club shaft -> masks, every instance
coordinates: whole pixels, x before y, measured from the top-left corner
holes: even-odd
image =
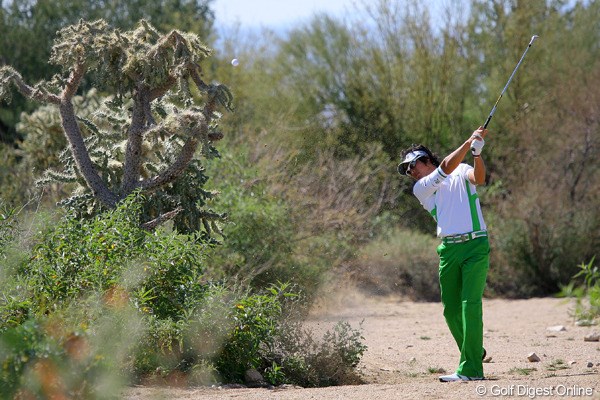
[[[506,91],[512,79],[523,60],[526,54],[533,43],[533,41],[539,36],[534,35],[530,41],[528,45],[510,76],[507,82],[495,103],[483,127],[485,129],[488,125],[492,118],[496,110],[498,104],[503,95]]]

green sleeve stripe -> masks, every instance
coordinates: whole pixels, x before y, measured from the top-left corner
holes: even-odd
[[[477,208],[477,201],[478,195],[477,193],[471,194],[469,181],[465,180],[466,189],[469,201],[470,210],[473,228],[473,231],[477,231],[481,229],[481,225]]]

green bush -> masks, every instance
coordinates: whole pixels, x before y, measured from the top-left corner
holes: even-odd
[[[271,193],[273,183],[260,175],[256,167],[249,159],[248,150],[243,146],[238,146],[235,151],[224,149],[221,159],[217,160],[210,166],[209,175],[218,175],[220,184],[217,189],[220,193],[216,201],[219,207],[228,211],[227,222],[222,229],[225,236],[222,246],[215,247],[210,256],[210,268],[214,276],[234,279],[256,288],[266,288],[278,282],[292,282],[305,292],[310,288],[318,287],[327,266],[319,264],[318,257],[311,257],[312,253],[298,239],[299,229],[294,211],[284,199]]]
[[[497,292],[507,296],[523,297],[553,295],[560,291],[561,287],[568,284],[573,276],[578,272],[577,265],[591,259],[595,255],[599,238],[598,233],[598,221],[593,208],[577,209],[576,211],[565,209],[558,205],[548,205],[547,210],[538,204],[529,211],[531,215],[522,216],[525,212],[524,207],[516,206],[510,211],[520,215],[503,215],[489,219],[492,235],[492,247],[491,258],[493,267],[490,271],[491,282]]]
[[[255,293],[240,289],[213,288],[204,303],[184,320],[151,320],[147,337],[136,349],[134,370],[136,375],[151,383],[205,384],[219,382],[230,382],[245,383],[246,371],[256,369],[265,378],[265,383],[274,385],[290,383],[306,386],[321,386],[356,383],[361,382],[355,368],[366,349],[361,333],[342,321],[319,340],[315,339],[314,333],[304,328],[298,317],[304,314],[305,304],[289,284],[278,284]]]
[[[203,274],[203,257],[206,245],[195,235],[180,235],[159,230],[151,233],[139,227],[141,204],[140,196],[132,196],[118,208],[96,217],[91,221],[67,218],[55,228],[48,231],[32,252],[30,260],[19,269],[19,276],[27,278],[27,295],[33,302],[36,314],[43,314],[60,307],[62,301],[68,302],[78,297],[97,292],[113,294],[129,290],[133,301],[141,312],[155,315],[160,318],[178,316],[202,294],[203,288],[200,278]]]
[[[311,161],[274,143],[264,144],[261,137],[261,146],[250,148],[247,143],[229,143],[221,153],[222,158],[210,165],[208,175],[219,177],[217,207],[228,210],[228,222],[223,229],[225,240],[210,256],[210,269],[218,275],[235,278],[249,283],[254,287],[264,288],[277,282],[293,282],[309,298],[318,295],[320,287],[335,275],[338,268],[355,257],[357,248],[372,238],[375,231],[376,216],[389,195],[388,184],[380,150],[373,148],[365,159],[336,160],[331,153],[317,153]]]
[[[563,286],[560,295],[567,297],[572,297],[576,298],[575,316],[580,322],[593,324],[595,320],[600,318],[600,269],[594,265],[595,257],[588,263],[582,263],[578,266],[579,272],[573,276],[573,278],[569,284]]]
[[[217,367],[226,381],[236,381],[243,382],[245,372],[250,369],[260,369],[265,362],[265,354],[268,354],[274,345],[274,340],[278,327],[278,322],[283,319],[283,306],[286,298],[295,296],[286,284],[278,287],[271,287],[263,293],[245,296],[238,300],[235,305],[234,312],[232,316],[235,323],[225,344],[222,351],[217,360]]]
[[[216,362],[217,369],[226,381],[243,382],[244,374],[249,369],[257,369],[269,384],[291,383],[307,387],[314,387],[360,383],[361,380],[355,369],[367,348],[360,331],[351,327],[349,323],[341,321],[317,340],[314,332],[303,325],[300,318],[305,312],[300,295],[292,291],[292,287],[286,284],[279,284],[271,287],[260,293],[243,297],[235,303],[233,318],[234,323],[223,349]]]
[[[277,349],[287,322],[305,313],[306,302],[286,284],[272,285],[262,290],[250,290],[248,286],[214,282],[204,273],[207,246],[198,235],[182,235],[162,229],[152,232],[141,230],[138,219],[142,201],[134,195],[116,209],[89,220],[81,220],[67,216],[61,222],[41,233],[27,257],[18,258],[21,262],[0,280],[0,362],[3,368],[0,383],[9,398],[16,393],[47,398],[53,393],[44,384],[48,378],[60,387],[60,396],[102,398],[104,383],[119,386],[130,382],[183,383],[241,382],[247,369],[256,368],[272,383],[283,383],[301,375],[302,370],[292,369]],[[332,350],[314,355],[302,352],[293,356],[310,359],[311,374],[330,374],[317,366],[331,354],[345,354],[336,361],[352,370],[357,359],[346,355],[362,355],[362,350],[353,350],[357,336],[345,342],[350,330],[324,338]],[[303,382],[332,383],[332,379],[303,378]]]
[[[0,337],[0,360],[2,363],[0,394],[2,398],[13,398],[18,389],[21,387],[22,381],[21,377],[26,371],[27,366],[31,359],[42,358],[54,358],[61,353],[56,343],[52,343],[44,337],[42,331],[37,323],[32,320],[15,327],[4,331]]]
[[[127,376],[138,371],[132,366],[139,364],[131,338],[140,338],[140,343],[159,344],[151,349],[157,354],[181,337],[167,335],[169,322],[178,327],[183,326],[189,313],[203,300],[210,288],[203,280],[203,257],[206,245],[197,235],[181,235],[160,230],[151,233],[139,228],[141,200],[138,196],[132,196],[118,208],[89,220],[80,220],[69,217],[44,232],[26,260],[0,282],[3,295],[0,301],[0,332],[7,335],[24,335],[23,328],[27,323],[36,328],[44,340],[36,340],[44,346],[46,337],[54,338],[58,344],[56,365],[70,365],[66,356],[65,339],[74,334],[80,335],[85,342],[99,341],[90,353],[101,359],[108,359],[115,345],[121,345],[125,347],[119,360],[110,363],[112,368],[123,368]],[[129,332],[117,341],[104,328],[119,323],[127,325],[139,321],[134,333]],[[52,320],[52,325],[61,327],[60,332],[46,333],[47,318]],[[33,350],[31,358],[33,365],[45,356]],[[8,344],[3,357],[10,359],[14,349]],[[26,369],[20,368],[15,371],[25,373]],[[146,352],[138,356],[150,357]],[[21,381],[28,379],[22,374]]]

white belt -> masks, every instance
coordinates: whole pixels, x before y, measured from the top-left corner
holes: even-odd
[[[443,243],[448,244],[452,244],[465,242],[476,238],[483,237],[487,237],[487,231],[483,230],[479,230],[481,231],[476,231],[462,234],[452,235],[446,236],[442,238]]]

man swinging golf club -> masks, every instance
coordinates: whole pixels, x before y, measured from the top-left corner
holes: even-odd
[[[437,223],[437,234],[443,241],[436,249],[440,258],[439,271],[439,280],[445,320],[460,350],[459,366],[454,374],[441,376],[439,381],[446,382],[466,380],[484,380],[482,360],[485,356],[483,338],[482,298],[489,266],[489,253],[490,249],[486,228],[476,190],[476,186],[485,183],[486,168],[481,154],[487,129],[480,127],[460,146],[441,161],[426,147],[421,145],[414,145],[403,152],[403,160],[398,166],[399,173],[408,175],[417,181],[412,191],[426,210],[430,212]],[[463,162],[470,148],[473,158],[473,167]]]
[[[532,44],[539,37],[534,34],[494,105],[484,125],[473,132],[469,139],[440,162],[429,149],[421,145],[414,145],[402,153],[403,160],[398,166],[398,171],[411,177],[416,180],[413,192],[425,209],[429,211],[437,223],[437,234],[443,241],[436,249],[440,258],[439,277],[444,318],[461,352],[459,366],[454,374],[442,376],[438,379],[443,382],[484,379],[482,361],[486,356],[483,342],[482,298],[489,266],[489,241],[475,186],[485,183],[486,168],[481,153],[485,143],[486,129],[494,114],[499,102]],[[473,167],[462,162],[470,149],[473,156]]]

